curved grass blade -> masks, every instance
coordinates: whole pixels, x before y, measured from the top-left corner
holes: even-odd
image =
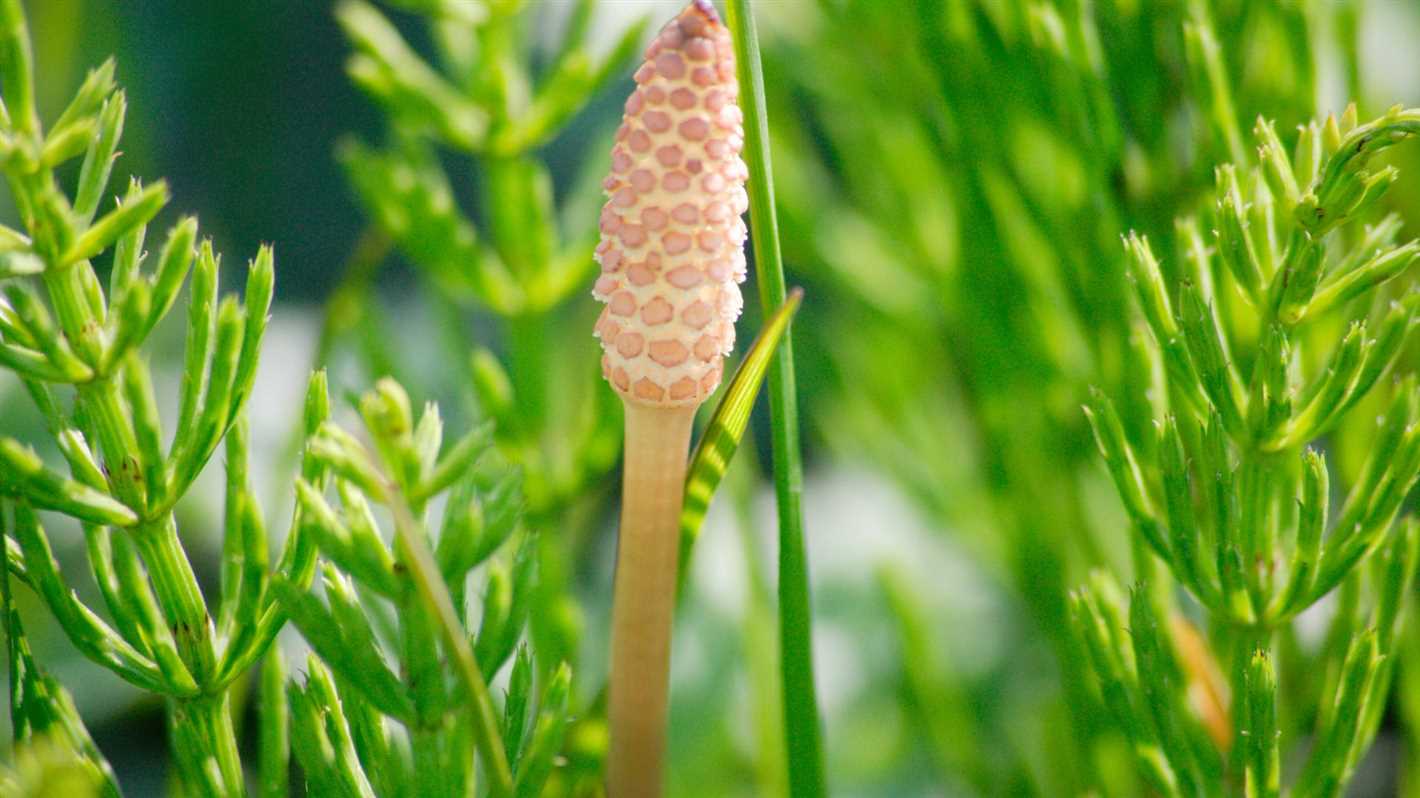
[[[692,456],[687,475],[680,525],[680,543],[678,575],[678,594],[683,591],[691,550],[698,537],[711,501],[746,430],[749,417],[773,356],[802,300],[802,289],[795,287],[786,301],[765,325],[743,360],[711,417]]]

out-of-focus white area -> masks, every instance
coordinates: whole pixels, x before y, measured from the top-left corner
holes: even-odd
[[[593,56],[602,57],[616,44],[623,31],[638,20],[645,18],[652,22],[647,34],[655,33],[657,24],[673,18],[686,4],[680,0],[600,0],[588,28],[587,46]],[[576,5],[570,0],[542,0],[532,5],[541,16],[538,27],[540,37],[539,44],[550,51],[555,49],[564,31],[566,19]]]
[[[919,514],[895,486],[880,474],[850,463],[827,463],[806,474],[804,505],[811,583],[826,592],[845,589],[876,595],[878,568],[890,564],[897,566],[933,611],[940,610],[961,618],[963,627],[983,625],[998,604],[993,598],[995,590],[967,561],[952,541]],[[743,614],[748,590],[745,553],[726,499],[716,498],[696,549],[693,576],[698,596],[714,610],[733,615]],[[755,497],[753,539],[773,590],[778,543],[774,493],[771,485],[763,485]],[[970,672],[998,656],[1000,640],[973,636],[969,650],[962,650],[953,665]],[[824,664],[818,677],[827,693],[844,693],[857,684],[856,669],[846,663]],[[832,639],[816,641],[829,659],[862,656],[858,651],[836,652]]]
[[[1413,105],[1420,101],[1420,49],[1414,45],[1420,38],[1420,17],[1412,0],[1375,0],[1366,4],[1360,19],[1362,40],[1366,43],[1358,52],[1362,82],[1369,95],[1360,99],[1380,105],[1398,104]],[[1346,80],[1341,57],[1327,31],[1317,44],[1318,83],[1319,107],[1322,111],[1341,112],[1348,103],[1358,99],[1347,96]],[[1362,114],[1382,109],[1375,106]]]
[[[1372,100],[1414,105],[1420,101],[1420,48],[1415,45],[1420,39],[1420,14],[1416,13],[1415,0],[1373,0],[1366,4],[1362,20],[1362,37],[1365,44],[1361,51],[1363,84],[1368,86]]]

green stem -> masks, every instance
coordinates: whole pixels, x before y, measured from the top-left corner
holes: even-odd
[[[290,751],[289,728],[289,708],[286,690],[286,669],[279,646],[272,646],[264,660],[260,674],[259,795],[263,798],[286,798],[290,795],[289,774]]]
[[[1362,12],[1363,3],[1341,3],[1336,5],[1333,26],[1336,46],[1340,50],[1344,67],[1346,98],[1360,106],[1364,105],[1367,99],[1364,95],[1359,55],[1360,39],[1358,33],[1360,16]]]
[[[55,311],[65,336],[81,358],[90,366],[97,367],[104,344],[102,338],[102,319],[95,311],[86,297],[84,283],[86,278],[93,279],[91,267],[86,261],[67,266],[51,263],[43,278]]]
[[[189,699],[172,699],[168,705],[169,722],[174,750],[184,780],[190,791],[205,786],[201,793],[228,798],[241,798],[247,794],[230,711],[230,703],[226,693]],[[217,773],[211,772],[214,763]]]
[[[450,775],[443,771],[440,749],[442,735],[440,727],[432,727],[415,724],[409,727],[414,768],[413,779],[416,795],[454,795],[447,782]]]
[[[779,589],[781,664],[790,789],[792,797],[826,795],[821,738],[812,659],[812,616],[801,502],[803,482],[791,333],[788,329],[769,369],[768,381],[771,416],[773,465],[779,521]],[[761,304],[766,319],[786,302],[786,287],[774,201],[765,92],[752,0],[730,0],[728,20],[734,38],[745,113],[745,156],[750,172],[749,191],[754,253]]]
[[[79,386],[77,393],[78,403],[86,412],[88,423],[93,426],[103,458],[102,465],[115,496],[141,515],[146,505],[146,492],[140,481],[141,468],[133,454],[137,450],[136,436],[125,412],[116,386],[109,380]]]
[[[40,128],[35,106],[33,71],[33,58],[28,30],[21,0],[1,0],[0,5],[0,37],[4,40],[0,48],[9,51],[9,55],[0,71],[0,89],[3,93],[11,120],[16,130],[38,136]]]
[[[107,477],[115,496],[138,513],[143,514],[148,493],[156,486],[143,486],[141,476],[142,468],[134,454],[137,450],[136,435],[112,375],[105,375],[77,387],[78,405],[85,411],[86,419],[96,435]],[[88,302],[84,299],[81,269],[90,269],[86,263],[69,268],[50,268],[43,278],[65,336],[83,351],[91,363],[96,363],[102,345],[100,324]]]
[[[209,688],[215,668],[215,653],[212,622],[192,568],[181,547],[172,516],[168,515],[155,522],[143,524],[133,530],[134,539],[149,573],[157,599],[176,640],[179,652],[200,687]]]
[[[497,714],[486,683],[482,676],[436,563],[409,508],[396,493],[391,509],[395,522],[395,542],[401,558],[408,566],[417,591],[426,608],[433,613],[445,640],[446,652],[453,659],[456,673],[470,696],[475,742],[489,782],[489,795],[493,798],[505,798],[513,793],[513,781],[502,740]]]

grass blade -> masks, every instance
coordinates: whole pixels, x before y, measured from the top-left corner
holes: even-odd
[[[691,458],[685,488],[685,497],[681,514],[678,591],[683,590],[691,550],[698,537],[711,501],[741,440],[773,355],[802,299],[802,289],[796,288],[766,325],[750,348],[713,413]]]
[[[779,519],[779,591],[781,664],[790,791],[794,798],[826,794],[812,655],[812,620],[802,513],[802,467],[791,337],[786,333],[768,372],[774,478]],[[788,301],[774,200],[764,82],[751,0],[729,0],[728,22],[734,41],[745,116],[745,158],[751,175],[748,183],[756,271],[762,308],[767,318]]]

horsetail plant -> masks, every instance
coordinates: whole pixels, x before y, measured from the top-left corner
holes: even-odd
[[[696,410],[718,387],[743,301],[737,285],[745,278],[744,227],[746,164],[738,157],[744,143],[733,47],[728,32],[710,3],[697,0],[663,28],[647,49],[614,144],[597,256],[602,268],[593,295],[606,305],[594,329],[603,349],[603,374],[625,403],[623,499],[613,606],[608,718],[611,740],[606,775],[608,793],[619,798],[661,794],[670,652],[687,451]]]
[[[550,776],[565,733],[571,671],[562,663],[550,673],[534,701],[531,656],[518,646],[527,618],[537,569],[530,536],[517,534],[522,506],[518,474],[492,453],[492,424],[479,424],[441,454],[443,427],[438,408],[430,403],[416,420],[403,387],[385,378],[358,403],[373,450],[332,422],[322,423],[308,443],[309,456],[329,469],[334,485],[297,481],[298,500],[311,535],[328,561],[321,566],[325,601],[301,587],[277,578],[271,586],[312,648],[303,685],[289,684],[293,747],[312,787],[322,794],[466,796],[481,782],[492,796],[538,796]],[[515,537],[521,538],[514,555],[488,564],[480,622],[470,634],[464,614],[469,576]],[[502,713],[494,706],[488,683],[512,658],[514,662]],[[431,504],[447,494],[438,541],[431,541],[425,518]],[[374,510],[380,506],[393,520],[393,550],[384,542]],[[326,499],[332,489],[340,501]]]
[[[226,689],[260,658],[284,620],[265,589],[269,563],[263,515],[247,481],[243,410],[251,392],[273,289],[273,251],[264,246],[248,268],[245,300],[218,297],[219,258],[188,217],[172,227],[155,256],[144,253],[147,226],[168,201],[167,185],[131,183],[108,212],[99,213],[127,110],[123,93],[114,87],[111,62],[93,71],[48,134],[35,109],[32,61],[25,19],[18,0],[0,1],[0,160],[24,229],[2,228],[5,300],[0,305],[0,360],[28,389],[69,469],[68,477],[50,468],[31,447],[11,438],[0,439],[0,492],[7,497],[13,524],[6,541],[7,567],[42,597],[76,648],[129,682],[165,698],[171,743],[184,787],[208,795],[242,795],[246,789]],[[209,610],[181,542],[173,510],[225,437],[227,446],[227,505],[220,600]],[[139,350],[171,308],[191,272],[184,373],[172,435],[166,441],[150,370]],[[78,599],[56,561],[38,510],[58,512],[77,521],[84,533],[90,567],[111,621],[106,621]],[[299,516],[275,571],[302,585],[311,579],[315,553],[299,533]],[[323,377],[312,381],[306,421],[318,425],[326,406]],[[59,166],[83,156],[71,194],[58,177]],[[111,252],[108,287],[101,286],[93,261]]]
[[[1395,243],[1402,224],[1394,214],[1370,222],[1397,170],[1373,164],[1378,152],[1420,131],[1420,110],[1394,108],[1371,123],[1358,125],[1354,105],[1341,117],[1304,125],[1290,154],[1269,121],[1257,121],[1257,161],[1218,168],[1211,241],[1193,217],[1178,222],[1179,259],[1166,268],[1143,236],[1132,233],[1124,240],[1140,307],[1154,345],[1137,353],[1154,364],[1162,381],[1153,401],[1165,414],[1151,434],[1127,429],[1108,398],[1097,392],[1085,408],[1139,545],[1135,571],[1142,584],[1127,602],[1107,576],[1099,575],[1073,599],[1078,630],[1099,676],[1104,702],[1134,747],[1144,775],[1165,795],[1280,795],[1282,744],[1305,737],[1305,716],[1284,704],[1288,696],[1321,704],[1306,761],[1290,792],[1299,796],[1339,796],[1379,727],[1394,672],[1394,652],[1414,576],[1420,534],[1413,519],[1397,520],[1420,467],[1420,397],[1413,374],[1391,374],[1417,320],[1415,294],[1396,295],[1388,286],[1420,254],[1420,242]],[[1333,593],[1336,598],[1327,638],[1308,665],[1319,680],[1277,670],[1279,640],[1296,649],[1295,618]],[[1207,617],[1205,644],[1154,570],[1158,559]],[[1326,461],[1367,451],[1359,468],[1347,464],[1338,480]]]

